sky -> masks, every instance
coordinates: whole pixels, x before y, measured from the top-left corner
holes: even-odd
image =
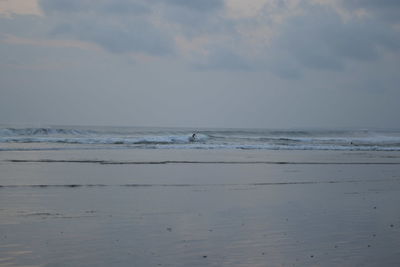
[[[400,128],[400,0],[161,0],[0,0],[0,124],[152,126],[262,128]]]

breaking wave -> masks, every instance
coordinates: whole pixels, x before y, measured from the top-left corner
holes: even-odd
[[[0,151],[50,150],[61,149],[99,149],[115,148],[168,149],[253,149],[276,150],[322,150],[377,151],[400,151],[400,131],[340,130],[334,131],[324,130],[278,130],[260,130],[242,129],[238,130],[232,129],[225,130],[217,129],[205,129],[201,130],[174,128],[145,128],[123,127],[50,127],[24,128],[0,127],[0,147]],[[196,133],[195,140],[191,139],[192,133]]]
[[[93,131],[87,130],[86,131],[77,129],[57,128],[2,128],[4,129],[0,129],[0,136],[27,136],[60,135],[84,135],[93,133]]]

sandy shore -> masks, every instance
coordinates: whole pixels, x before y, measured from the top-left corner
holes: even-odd
[[[400,152],[265,151],[208,150],[115,150],[20,151],[0,151],[0,266],[393,266],[400,266]]]

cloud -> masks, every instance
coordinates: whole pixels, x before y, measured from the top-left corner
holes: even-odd
[[[245,71],[267,70],[285,79],[297,79],[307,70],[344,71],[349,62],[373,62],[384,56],[384,54],[398,51],[400,47],[400,38],[397,32],[382,22],[371,18],[344,21],[340,15],[333,9],[318,5],[302,4],[288,12],[281,4],[275,9],[263,9],[265,20],[230,20],[236,29],[224,32],[226,38],[208,42],[204,48],[208,51],[203,57],[200,69],[206,69],[247,70]],[[259,31],[253,40],[247,38],[247,30],[243,33],[242,29],[246,30],[251,27],[261,29],[263,23],[268,23],[265,31]],[[264,41],[262,37],[270,32],[274,33]],[[275,20],[278,16],[282,19]]]
[[[224,6],[223,0],[170,0],[166,1],[156,0],[100,0],[96,1],[84,0],[40,0],[41,6],[49,20],[53,21],[54,26],[51,35],[55,38],[71,38],[86,42],[92,42],[112,53],[142,53],[153,56],[162,56],[174,54],[177,48],[175,41],[178,35],[196,37],[200,33],[206,33],[221,28],[224,22],[219,16],[214,16],[216,12],[222,10]]]
[[[341,0],[341,5],[346,8],[353,11],[356,10],[362,10],[366,11],[369,15],[377,17],[381,20],[391,23],[396,23],[400,22],[400,1],[396,0],[382,0],[378,1],[374,0]]]
[[[312,0],[128,0],[39,0],[42,16],[32,16],[32,12],[10,12],[11,16],[4,16],[3,3],[20,3],[33,0],[0,0],[0,53],[3,59],[0,65],[2,119],[11,122],[24,122],[32,118],[33,122],[152,125],[197,125],[277,127],[306,126],[340,125],[343,121],[343,114],[354,114],[347,121],[347,126],[364,125],[372,121],[376,125],[395,125],[399,109],[398,101],[399,97],[400,42],[398,13],[398,1]],[[60,111],[51,114],[51,109]]]
[[[9,44],[24,45],[35,46],[46,47],[50,47],[67,48],[69,47],[82,49],[87,50],[96,50],[100,49],[96,46],[90,43],[78,41],[64,40],[42,39],[27,38],[23,38],[11,35],[6,35],[4,39],[1,40],[1,42]]]
[[[77,12],[84,12],[88,11],[92,7],[94,2],[89,0],[39,0],[40,5],[46,14],[48,14],[52,12],[60,12],[64,13]]]
[[[243,4],[229,0],[96,0],[40,0],[40,5],[52,27],[47,38],[70,39],[77,42],[90,43],[116,54],[136,53],[159,57],[172,56],[178,60],[183,60],[198,70],[213,69],[225,70],[260,71],[266,70],[286,79],[300,78],[307,70],[344,71],[349,62],[372,62],[380,59],[387,53],[392,53],[400,50],[400,40],[398,31],[391,27],[393,20],[382,18],[387,12],[397,14],[400,9],[400,1],[346,0],[281,1],[273,0],[257,1],[256,7],[239,16],[236,13]],[[339,7],[351,13],[363,9],[368,16],[350,16],[345,21],[339,11]]]
[[[151,11],[151,9],[143,3],[125,0],[116,0],[108,2],[101,8],[103,8],[103,12],[109,12],[110,14],[123,15],[140,15],[149,14]]]
[[[224,0],[195,0],[191,1],[181,0],[173,0],[169,1],[161,0],[153,0],[154,6],[159,14],[159,18],[164,24],[169,26],[170,34],[177,35],[183,35],[190,38],[195,38],[201,35],[207,35],[217,33],[224,34],[231,29],[228,28],[231,26],[230,22],[223,17],[223,13],[225,9]]]
[[[83,41],[94,43],[113,53],[125,53],[136,52],[159,56],[169,54],[174,50],[171,38],[159,30],[150,23],[141,19],[132,19],[123,23],[114,23],[113,21],[105,20],[94,20],[82,19],[76,22],[63,24],[52,33],[55,35],[68,36]]]
[[[141,1],[129,0],[98,0],[94,1],[88,0],[39,0],[41,7],[45,12],[46,14],[59,13],[69,14],[74,13],[89,13],[108,14],[106,15],[115,14],[122,15],[126,14],[135,15],[146,14],[150,12],[149,7],[145,3]]]
[[[344,71],[347,65],[351,62],[361,62],[370,63],[378,60],[383,57],[388,53],[396,53],[400,48],[400,37],[397,31],[390,27],[385,22],[372,18],[345,20],[333,9],[317,5],[302,5],[303,12],[297,14],[288,18],[282,23],[277,26],[278,32],[274,37],[271,44],[265,46],[265,53],[263,57],[267,67],[273,72],[282,73],[284,78],[288,73],[296,74],[292,77],[299,77],[297,74],[308,69],[315,70],[338,71]],[[273,69],[273,65],[281,67]],[[288,68],[283,66],[291,66]]]
[[[159,0],[159,2],[164,4],[167,5],[174,5],[180,7],[182,7],[201,12],[207,12],[214,11],[223,7],[225,5],[224,4],[223,0],[189,0],[191,1],[183,0]]]
[[[283,49],[296,60],[305,67],[315,69],[338,70],[343,69],[346,59],[361,60],[368,60],[375,59],[378,53],[376,44],[373,38],[376,33],[367,26],[356,24],[344,24],[336,14],[318,11],[312,16],[303,16],[294,18],[285,23],[282,27],[280,36],[275,41],[275,47],[279,49]]]
[[[342,0],[342,4],[343,4],[348,7],[357,8],[378,9],[378,10],[390,8],[391,9],[400,9],[400,2],[397,0],[382,0],[378,1],[374,0],[348,0],[344,1]]]
[[[4,15],[7,17],[9,17],[13,15],[34,15],[39,16],[43,15],[38,5],[37,0],[1,0],[0,3],[0,15]]]
[[[145,4],[141,1],[115,0],[111,1],[101,0],[97,1],[83,0],[41,0],[41,6],[50,19],[54,21],[54,27],[50,34],[54,37],[71,38],[86,42],[91,42],[101,47],[110,52],[119,54],[124,53],[142,53],[155,56],[160,56],[170,54],[174,52],[174,46],[172,37],[155,25],[150,16],[151,6]]]

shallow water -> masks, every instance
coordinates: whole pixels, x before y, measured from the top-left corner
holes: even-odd
[[[11,153],[1,155],[0,196],[0,266],[289,266],[398,266],[400,262],[400,203],[400,164],[380,164],[384,162],[396,163],[396,155],[383,153],[366,155],[334,153],[255,153],[244,151],[238,154],[224,151],[212,154],[189,152],[158,153],[156,157],[145,153],[141,155],[115,151],[103,154],[70,152],[66,154],[55,152],[25,154]],[[72,155],[75,159],[154,160],[226,160],[288,161],[294,163],[317,162],[329,164],[220,164],[198,163],[148,164],[107,164],[72,162],[41,162],[45,158],[70,159]],[[369,162],[369,164],[331,164],[339,162]],[[14,162],[9,159],[37,159],[29,162]]]

